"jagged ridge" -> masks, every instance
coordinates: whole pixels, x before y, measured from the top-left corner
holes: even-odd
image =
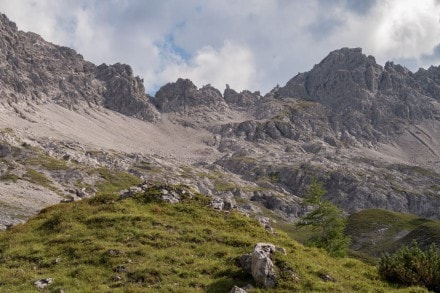
[[[5,106],[28,102],[43,103],[51,101],[72,109],[77,109],[81,104],[90,107],[97,107],[102,106],[126,115],[149,121],[156,121],[159,116],[157,111],[151,104],[145,90],[141,79],[134,76],[130,66],[121,64],[96,66],[90,62],[84,60],[82,56],[70,48],[54,45],[45,41],[36,33],[18,31],[17,26],[1,13],[0,18],[0,65],[1,83],[0,102]]]

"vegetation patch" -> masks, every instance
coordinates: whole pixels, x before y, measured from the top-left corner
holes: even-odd
[[[348,219],[346,232],[352,239],[352,247],[359,252],[367,254],[371,256],[378,257],[387,252],[393,252],[405,245],[410,245],[415,239],[423,249],[428,249],[432,242],[440,246],[440,221],[421,218],[414,215],[401,213],[380,209],[367,209],[350,215]]]
[[[119,192],[119,191],[138,184],[142,183],[142,180],[138,177],[128,173],[120,171],[110,170],[106,168],[100,168],[95,170],[100,176],[102,180],[95,185],[98,191],[97,194],[102,194]]]
[[[39,154],[25,159],[23,163],[26,165],[39,166],[40,166],[46,170],[50,171],[67,170],[68,166],[65,160],[58,159],[44,154]]]
[[[380,279],[375,268],[353,259],[329,257],[322,249],[304,247],[281,232],[270,234],[253,219],[234,211],[227,213],[216,211],[209,207],[209,198],[198,194],[183,199],[180,203],[172,204],[147,199],[161,188],[153,187],[129,199],[119,200],[115,194],[103,193],[93,198],[67,204],[61,204],[47,208],[27,223],[18,225],[0,234],[0,292],[31,292],[36,290],[33,281],[45,278],[53,278],[53,282],[47,289],[51,292],[61,289],[67,292],[227,292],[235,285],[244,286],[254,283],[251,276],[246,274],[236,263],[239,256],[251,252],[256,242],[269,242],[286,249],[287,255],[275,253],[272,259],[277,266],[278,283],[276,290],[282,292],[303,292],[307,291],[322,292],[353,292],[355,287],[364,292],[397,292],[396,288]],[[322,271],[337,281],[330,282],[322,279]],[[260,287],[250,292],[268,292]],[[398,292],[415,292],[416,287]]]
[[[53,191],[58,190],[52,185],[52,181],[47,178],[44,174],[31,168],[26,168],[26,172],[22,178],[30,182],[47,188]]]
[[[379,269],[380,275],[385,279],[391,282],[407,286],[414,285],[421,285],[435,292],[440,292],[440,252],[434,244],[426,251],[421,250],[415,241],[411,247],[405,246],[393,255],[387,254],[382,257],[380,262]]]
[[[223,192],[232,191],[238,188],[238,186],[234,183],[233,182],[229,182],[221,180],[216,180],[215,183],[215,190],[219,192]]]
[[[4,173],[4,174],[0,176],[0,181],[11,181],[15,183],[16,182],[18,182],[16,181],[22,178],[18,176],[9,172],[8,172]]]

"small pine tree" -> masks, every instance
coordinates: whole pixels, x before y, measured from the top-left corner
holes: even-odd
[[[345,256],[350,242],[350,239],[344,233],[346,225],[346,219],[344,216],[342,211],[329,201],[324,199],[323,197],[327,192],[323,186],[323,184],[314,179],[308,189],[307,195],[304,200],[304,203],[314,206],[314,209],[301,218],[297,224],[299,226],[312,226],[318,228],[320,231],[319,236],[311,240],[311,243],[316,246],[323,248],[333,256],[340,257]]]
[[[414,241],[411,247],[405,246],[392,255],[388,254],[382,255],[379,266],[379,274],[385,279],[391,282],[404,285],[422,285],[435,292],[440,292],[440,253],[434,243],[427,252],[420,249],[416,241]]]

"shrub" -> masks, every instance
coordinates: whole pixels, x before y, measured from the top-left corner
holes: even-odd
[[[411,247],[405,246],[392,255],[388,254],[382,255],[379,266],[379,274],[385,279],[391,282],[403,285],[421,285],[436,292],[440,292],[440,252],[434,243],[427,252],[420,249],[416,241],[414,241]]]

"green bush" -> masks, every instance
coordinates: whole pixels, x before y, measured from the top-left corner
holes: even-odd
[[[391,282],[404,285],[421,285],[436,292],[440,292],[440,252],[433,243],[428,251],[422,251],[415,240],[411,247],[405,246],[395,253],[391,255],[387,254],[381,257],[379,268],[380,275],[385,279]]]

